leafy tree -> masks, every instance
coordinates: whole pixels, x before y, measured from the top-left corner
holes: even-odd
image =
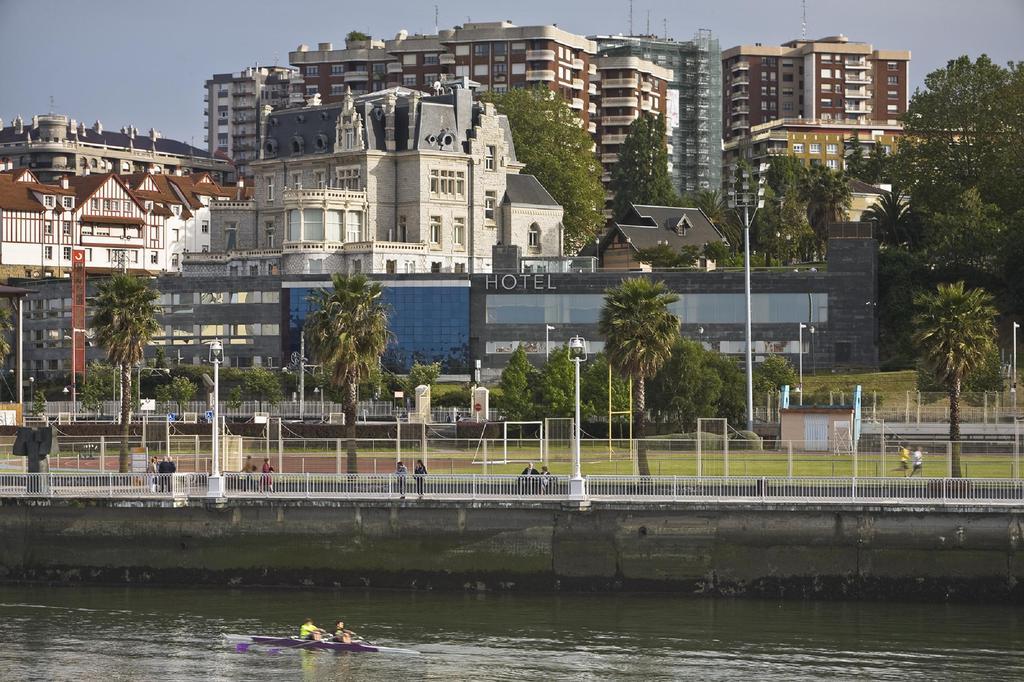
[[[852,203],[851,194],[846,176],[842,171],[834,171],[824,166],[811,166],[803,176],[800,185],[800,196],[807,204],[807,216],[817,240],[817,252],[823,253],[827,238],[827,229],[829,224],[845,220],[847,211]]]
[[[609,367],[607,357],[604,353],[599,353],[581,367],[581,412],[584,419],[595,417],[607,417],[609,409]],[[616,412],[628,411],[630,404],[629,384],[617,372],[611,372],[610,376],[611,392],[611,411]]]
[[[675,251],[665,243],[651,248],[638,250],[637,259],[641,262],[647,263],[656,268],[690,268],[694,267],[701,253],[698,247],[691,245],[686,245]]]
[[[563,345],[551,352],[549,358],[541,369],[539,375],[539,384],[540,402],[544,407],[546,416],[557,417],[573,417],[575,413],[575,369],[569,355],[568,347]],[[581,412],[582,410],[582,374],[581,376]]]
[[[499,384],[501,391],[501,398],[500,403],[506,419],[513,421],[523,421],[533,419],[536,415],[536,405],[534,399],[534,388],[536,384],[536,371],[527,359],[524,347],[520,345],[513,352],[508,363],[502,372]]]
[[[984,202],[979,191],[973,187],[964,191],[956,203],[946,203],[946,210],[929,214],[929,229],[924,242],[924,250],[930,263],[943,267],[946,272],[963,275],[993,272],[998,261],[997,255],[1008,231],[996,205]]]
[[[722,234],[733,248],[737,248],[742,241],[741,226],[734,211],[728,207],[728,203],[726,197],[721,191],[717,190],[702,190],[687,196],[681,203],[687,206],[700,209],[712,223]]]
[[[773,255],[781,264],[800,255],[806,254],[815,250],[816,238],[806,218],[806,205],[800,197],[796,188],[790,185],[781,200],[776,200],[773,189],[766,189],[765,207],[757,212],[753,228],[757,236],[757,244],[761,249],[767,262]]]
[[[720,241],[712,241],[704,244],[703,254],[706,259],[713,261],[719,264],[724,264],[730,256],[729,246],[724,242]]]
[[[952,443],[952,476],[961,477],[960,454],[960,394],[965,377],[983,365],[994,344],[995,332],[993,321],[996,311],[991,302],[991,294],[981,289],[967,289],[962,281],[951,284],[940,284],[934,293],[921,294],[914,300],[919,311],[914,320],[916,330],[914,340],[924,360],[949,394],[949,438]]]
[[[165,350],[161,347],[157,347],[155,354],[153,366],[155,368],[162,369],[167,368],[166,355]]]
[[[433,386],[439,378],[441,371],[441,366],[439,362],[423,364],[417,361],[411,367],[405,383],[405,390],[408,395],[414,396],[416,387],[422,385]]]
[[[186,376],[175,376],[167,386],[167,394],[170,399],[175,402],[179,414],[183,413],[185,409],[185,405],[193,400],[197,394],[198,388],[196,384]]]
[[[634,436],[639,439],[637,458],[640,475],[650,476],[650,469],[646,454],[646,381],[654,376],[671,355],[672,348],[679,335],[680,319],[669,310],[669,305],[679,300],[679,296],[669,292],[663,282],[656,282],[644,277],[624,279],[617,287],[607,290],[599,321],[599,331],[605,339],[605,351],[613,368],[619,373],[633,379]]]
[[[255,367],[246,371],[243,381],[243,386],[246,393],[258,402],[261,411],[265,400],[272,407],[282,400],[284,396],[278,375],[262,367]]]
[[[11,310],[6,306],[0,306],[0,365],[2,365],[10,353],[11,349],[11,343],[10,338],[13,331]]]
[[[641,115],[631,123],[626,138],[619,147],[618,160],[612,171],[611,186],[614,196],[612,207],[613,216],[620,219],[629,212],[631,205],[648,205],[675,206],[681,202],[672,184],[668,172],[668,161],[664,118]]]
[[[869,184],[876,185],[880,183],[892,183],[894,171],[894,165],[893,155],[887,154],[879,148],[874,153],[865,155],[863,147],[855,141],[851,141],[852,151],[845,157],[845,171],[848,176]]]
[[[807,169],[799,158],[787,155],[779,155],[771,157],[766,175],[766,185],[778,197],[784,196],[791,190],[800,190],[804,177],[807,173]]]
[[[962,390],[966,393],[1003,392],[1006,384],[999,350],[994,344],[976,368],[964,378]],[[917,370],[917,389],[922,392],[936,392],[945,391],[946,387],[937,379],[935,373],[925,363],[919,363]]]
[[[242,406],[242,386],[234,386],[228,393],[226,403],[229,409],[236,410]]]
[[[654,409],[662,421],[667,422],[673,432],[690,432],[696,429],[697,419],[713,417],[725,418],[735,423],[745,418],[744,379],[735,362],[723,357],[717,352],[706,350],[696,340],[678,339],[673,346],[671,356],[651,381],[649,392]]]
[[[369,41],[372,37],[368,34],[360,31],[354,30],[349,32],[346,36],[346,41],[354,42],[359,41]]]
[[[799,379],[798,374],[791,363],[784,357],[780,355],[770,355],[754,368],[753,383],[754,392],[764,395],[778,391],[783,384],[793,387],[798,386]]]
[[[383,291],[380,282],[371,282],[362,273],[351,276],[336,274],[332,278],[332,289],[320,289],[309,297],[313,310],[306,322],[307,339],[318,362],[331,371],[331,385],[344,390],[344,410],[347,434],[347,469],[349,473],[358,473],[356,438],[356,415],[359,385],[379,363],[390,337],[388,326],[388,311],[382,299]]]
[[[95,361],[90,363],[81,381],[76,387],[77,397],[81,402],[83,410],[90,411],[98,411],[102,402],[114,396],[118,378],[116,369],[107,363]]]
[[[933,272],[921,255],[901,249],[884,249],[879,254],[879,299],[878,304],[880,364],[885,369],[903,369],[913,367],[917,361],[918,351],[912,339],[914,329],[910,322],[917,312],[914,302],[918,294],[925,292],[932,280]]]
[[[31,414],[35,417],[39,418],[46,414],[46,410],[47,402],[43,390],[37,390],[34,394],[33,402],[31,410]]]
[[[580,120],[562,98],[543,88],[511,89],[507,93],[486,92],[482,99],[494,103],[498,111],[508,117],[518,160],[525,164],[524,173],[533,174],[564,210],[564,246],[567,253],[574,254],[582,247],[593,242],[604,226],[603,212],[605,193],[601,182],[602,168],[593,151],[593,139],[580,125]]]
[[[121,440],[119,456],[119,471],[127,473],[129,466],[128,446],[132,397],[132,367],[143,361],[145,347],[161,328],[157,321],[158,306],[156,302],[160,294],[151,288],[149,280],[123,274],[116,274],[100,284],[98,294],[94,300],[95,313],[92,322],[98,343],[107,350],[108,360],[119,368],[121,385]]]

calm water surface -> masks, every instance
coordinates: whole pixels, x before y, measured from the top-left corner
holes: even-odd
[[[546,680],[579,679],[674,680],[949,679],[1024,680],[1022,612],[1014,607],[881,603],[784,602],[708,600],[666,596],[576,596],[476,595],[387,592],[289,591],[254,588],[228,591],[202,589],[0,587],[0,680],[430,680]],[[224,633],[293,634],[307,614],[324,626],[339,617],[374,643],[418,649],[419,656],[294,651],[238,653],[222,639]]]

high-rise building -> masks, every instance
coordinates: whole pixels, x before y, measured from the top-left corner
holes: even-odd
[[[864,124],[874,121],[895,121],[906,112],[908,104],[908,71],[910,51],[877,50],[867,43],[850,42],[846,36],[840,35],[813,40],[794,40],[780,46],[742,45],[725,50],[721,55],[724,78],[722,119],[725,141],[749,135],[753,127],[778,119],[803,119]]]
[[[205,83],[204,107],[205,125],[209,152],[232,160],[235,164],[238,177],[248,177],[250,173],[249,163],[258,156],[258,109],[263,106],[279,107],[293,101],[293,95],[301,100],[303,92],[302,79],[297,70],[289,67],[256,67],[247,68],[237,73],[216,74]]]
[[[709,31],[700,30],[692,41],[678,41],[650,36],[592,36],[598,47],[597,64],[611,57],[628,56],[642,59],[670,72],[664,109],[668,137],[670,172],[675,188],[681,193],[719,187],[721,180],[721,55],[718,41]],[[609,87],[606,81],[601,82],[603,90]],[[602,154],[607,145],[602,137]]]
[[[289,54],[289,63],[300,69],[306,81],[306,95],[319,93],[325,103],[340,102],[348,88],[355,95],[397,86],[433,92],[437,82],[467,77],[480,84],[482,88],[501,92],[511,88],[540,85],[560,93],[583,120],[592,134],[596,129],[590,118],[594,111],[589,97],[597,90],[590,82],[591,60],[597,50],[594,42],[551,25],[521,27],[506,21],[468,23],[430,35],[410,35],[402,29],[393,40],[365,39],[347,40],[344,49],[334,49],[332,43],[319,43],[316,51],[303,44]]]

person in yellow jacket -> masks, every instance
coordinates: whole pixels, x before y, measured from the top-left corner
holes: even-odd
[[[307,618],[301,627],[299,635],[301,639],[321,641],[323,631],[314,624],[312,618]]]
[[[900,448],[900,467],[904,474],[904,476],[907,476],[910,469],[910,459],[911,453],[904,443]]]

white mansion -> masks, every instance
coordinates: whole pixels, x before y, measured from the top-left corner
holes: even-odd
[[[185,255],[185,275],[279,272],[290,274],[345,272],[390,273],[439,272],[491,272],[493,247],[519,247],[524,257],[562,257],[562,209],[533,176],[521,175],[507,119],[488,104],[474,102],[471,90],[455,87],[434,96],[395,87],[323,106],[315,95],[303,107],[261,112],[260,157],[251,164],[255,185],[251,200],[218,202],[211,209],[211,252]]]

